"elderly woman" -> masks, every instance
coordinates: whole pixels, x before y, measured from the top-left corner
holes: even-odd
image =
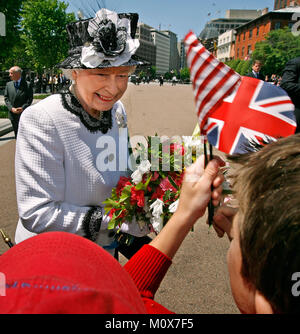
[[[138,18],[138,14],[118,14],[102,8],[93,19],[77,21],[67,26],[71,47],[68,57],[59,66],[71,75],[72,85],[67,92],[53,95],[26,110],[22,115],[16,151],[16,183],[19,218],[15,238],[17,243],[36,234],[48,231],[66,231],[84,236],[96,242],[112,253],[116,245],[113,234],[107,228],[109,217],[104,215],[101,203],[111,195],[112,188],[116,186],[120,176],[125,175],[127,156],[127,134],[126,113],[120,99],[126,91],[129,76],[140,63],[132,58],[140,43],[134,37]],[[146,236],[148,230],[141,231],[135,222],[122,225],[122,231],[138,237]],[[141,241],[145,238],[135,238]]]

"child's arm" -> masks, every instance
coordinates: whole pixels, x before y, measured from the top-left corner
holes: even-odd
[[[183,183],[177,211],[174,214],[162,230],[150,244],[152,246],[156,248],[170,258],[173,258],[181,244],[197,220],[204,215],[206,208],[212,196],[214,206],[218,204],[222,193],[222,182],[225,180],[221,172],[219,175],[219,168],[225,165],[224,161],[217,157],[210,161],[206,168],[204,170],[204,158],[202,157],[186,170],[186,172]],[[211,184],[214,188],[214,192],[211,192]]]

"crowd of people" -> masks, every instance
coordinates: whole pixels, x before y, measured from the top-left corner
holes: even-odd
[[[48,74],[37,75],[34,77],[27,75],[26,77],[26,81],[30,82],[33,88],[35,94],[36,93],[56,93],[69,86],[69,81],[63,73],[58,73],[60,74],[56,74],[52,75]]]
[[[235,167],[231,183],[238,209],[222,203],[223,168],[226,162],[216,156],[206,165],[203,156],[186,169],[177,210],[157,236],[151,240],[147,227],[141,230],[136,222],[122,223],[121,234],[134,236],[130,244],[117,244],[114,231],[108,230],[109,217],[100,205],[110,194],[122,175],[127,175],[117,163],[123,140],[121,129],[127,129],[127,114],[120,99],[126,91],[129,77],[141,62],[133,57],[138,47],[134,34],[116,35],[116,43],[108,43],[112,35],[107,32],[122,21],[122,32],[137,23],[135,14],[121,14],[101,9],[88,26],[87,21],[77,21],[67,27],[70,38],[70,54],[60,65],[65,77],[71,84],[67,91],[52,95],[31,107],[32,89],[24,81],[21,93],[22,80],[14,75],[21,70],[15,67],[11,69],[11,82],[6,87],[5,98],[11,113],[22,115],[17,131],[15,162],[16,188],[19,219],[15,237],[16,245],[0,256],[0,271],[6,275],[6,303],[0,303],[0,313],[174,313],[155,301],[155,294],[183,241],[198,219],[204,216],[210,200],[216,208],[212,223],[219,237],[228,236],[229,246],[227,259],[232,295],[241,313],[300,313],[300,300],[294,276],[300,269],[300,214],[297,195],[300,182],[300,134],[280,139],[254,152],[228,158]],[[99,139],[111,136],[117,144],[115,156],[108,155],[107,160],[116,164],[115,170],[98,170]],[[260,72],[262,64],[256,61],[249,76],[264,80]],[[292,81],[291,73],[296,65],[292,63],[282,77],[282,85]],[[129,259],[123,269],[115,258],[119,251]],[[88,28],[94,30],[96,50],[90,47]],[[57,76],[50,80],[56,86],[63,83]],[[18,101],[17,97],[24,96],[24,101]],[[294,84],[298,87],[299,76]],[[44,81],[38,81],[42,88]]]

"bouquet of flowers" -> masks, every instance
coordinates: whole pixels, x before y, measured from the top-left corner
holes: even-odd
[[[184,144],[168,141],[161,143],[159,137],[147,137],[147,148],[143,145],[138,145],[137,150],[138,160],[134,172],[128,177],[121,177],[116,187],[112,189],[112,196],[103,202],[105,213],[109,215],[111,219],[108,226],[109,229],[120,228],[123,222],[128,222],[137,223],[142,230],[146,225],[151,232],[159,233],[164,225],[165,225],[177,208],[179,200],[180,191],[184,175],[184,167],[182,162],[189,159],[191,163],[196,159],[195,153],[191,148],[191,141],[189,141],[189,149]]]

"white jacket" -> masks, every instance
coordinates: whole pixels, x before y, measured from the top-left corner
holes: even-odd
[[[87,113],[81,114],[67,110],[60,94],[55,94],[28,108],[23,113],[20,121],[16,149],[15,167],[17,199],[19,214],[19,219],[15,239],[17,243],[38,233],[49,231],[64,231],[83,235],[82,223],[92,206],[103,206],[102,202],[111,195],[111,191],[116,185],[121,175],[125,175],[126,164],[128,160],[126,115],[123,104],[119,101],[114,105],[111,114],[112,127],[106,134],[89,127],[91,121],[95,121]],[[138,236],[146,235],[148,231],[140,231],[136,223],[123,224],[122,231]],[[112,241],[108,236],[107,224],[110,218],[104,216],[101,226],[101,237],[98,243],[108,243]],[[106,142],[111,144],[105,146]],[[108,166],[109,170],[104,171]]]

